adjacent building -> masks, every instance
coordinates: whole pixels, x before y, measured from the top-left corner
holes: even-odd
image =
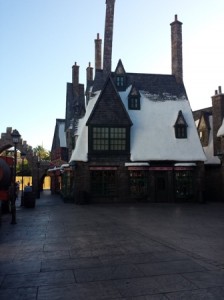
[[[220,86],[219,86],[215,93],[212,97],[212,106],[195,111],[193,113],[201,143],[203,147],[206,156],[206,160],[204,165],[205,173],[205,199],[215,201],[224,201],[224,194],[223,185],[224,181],[223,164],[222,164],[224,156],[224,121],[224,95]]]

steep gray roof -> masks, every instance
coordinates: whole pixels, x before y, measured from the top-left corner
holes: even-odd
[[[160,95],[158,99],[163,100],[173,100],[183,98],[187,98],[186,90],[183,83],[178,83],[174,75],[149,74],[139,73],[125,73],[124,75],[126,79],[126,87],[131,86],[129,85],[135,84],[136,88],[139,90],[147,92],[150,94]],[[97,70],[92,91],[93,92],[100,90],[102,90],[105,80],[104,82],[103,74],[102,70]],[[116,76],[115,71],[110,74],[115,82]],[[174,97],[172,98],[166,97],[169,95]]]

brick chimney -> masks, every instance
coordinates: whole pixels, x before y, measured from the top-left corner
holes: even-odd
[[[93,67],[92,69],[91,64],[89,61],[89,65],[86,70],[86,75],[87,83],[89,81],[93,81]]]
[[[78,96],[79,92],[79,67],[76,62],[75,63],[72,67],[72,79],[73,89],[77,94]]]
[[[106,15],[105,24],[104,43],[104,47],[103,66],[103,70],[104,76],[106,79],[107,75],[111,72],[112,50],[113,30],[114,14],[114,12],[115,0],[106,0]]]
[[[97,39],[95,39],[95,70],[100,69],[102,69],[102,38],[101,40],[98,32],[97,37]]]
[[[217,134],[220,127],[221,127],[224,116],[224,95],[222,92],[221,85],[220,87],[219,85],[218,90],[215,91],[215,95],[212,98],[212,105],[213,125],[213,135],[214,151],[214,155],[216,155],[221,152],[224,150],[222,150],[221,139],[219,138],[217,138]]]
[[[177,81],[179,82],[183,82],[183,67],[182,48],[182,23],[177,19],[177,15],[175,15],[175,21],[170,24],[171,26],[171,36],[172,64],[172,75],[175,75]]]

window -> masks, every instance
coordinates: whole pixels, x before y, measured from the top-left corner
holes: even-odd
[[[100,171],[91,171],[91,191],[92,195],[97,196],[115,196],[116,194],[116,171],[108,170]]]
[[[92,130],[92,150],[95,151],[126,151],[127,149],[127,129],[125,128],[113,127],[93,127]]]
[[[182,139],[187,138],[187,129],[185,125],[177,125],[176,124],[175,129],[176,138]]]
[[[147,171],[139,170],[140,171],[134,170],[136,171],[131,171],[129,172],[130,182],[130,188],[131,196],[138,197],[142,197],[148,194],[148,173]]]
[[[133,97],[132,95],[130,98],[129,96],[128,103],[128,108],[131,110],[140,110],[140,98],[135,96]]]
[[[193,186],[193,172],[189,170],[190,171],[176,171],[175,174],[175,178],[176,194],[176,198],[180,200],[181,199],[189,199],[193,198],[194,193]]]
[[[175,134],[176,138],[180,139],[184,139],[187,138],[187,124],[184,118],[182,111],[179,111],[178,116],[176,122],[174,126],[175,130]]]
[[[116,83],[117,87],[123,87],[124,85],[124,77],[122,76],[117,76],[116,79]]]

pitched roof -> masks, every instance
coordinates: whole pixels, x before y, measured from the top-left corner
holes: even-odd
[[[87,122],[87,125],[93,124],[98,125],[108,124],[112,125],[128,126],[133,125],[128,114],[112,80],[110,76],[109,76],[106,81],[103,89],[99,96]]]
[[[154,89],[154,93],[140,91],[141,99],[141,110],[128,110],[128,96],[132,87],[130,85],[125,91],[119,93],[124,106],[129,115],[133,125],[131,129],[131,143],[130,147],[131,157],[131,161],[135,162],[152,161],[178,161],[182,162],[203,161],[206,159],[200,142],[189,103],[186,97],[181,92],[179,98],[175,95],[167,93],[162,93],[158,89]],[[98,92],[90,101],[86,111],[86,115],[79,125],[79,134],[76,147],[72,155],[71,160],[82,161],[88,161],[88,128],[85,124],[97,102],[100,92]],[[177,119],[178,113],[181,110],[187,125],[187,139],[175,139],[174,125]]]
[[[154,100],[156,94],[150,95],[140,91],[141,95],[141,110],[129,110],[129,114],[133,124],[131,131],[131,161],[159,161],[163,160],[180,161],[204,161],[205,157],[198,135],[188,100],[184,97],[171,100],[169,96],[163,98],[163,100]],[[175,134],[174,125],[177,119],[178,114],[181,109],[184,118],[187,124],[187,139],[176,139]],[[126,92],[120,93],[127,110],[128,110],[128,106],[127,99],[129,91],[131,87]]]
[[[173,100],[178,99],[183,97],[187,99],[186,91],[183,83],[177,82],[174,75],[153,74],[135,73],[125,73],[126,82],[127,86],[134,84],[138,90],[144,91],[149,94],[153,95],[154,94],[158,96],[154,100]],[[103,73],[102,70],[96,70],[95,78],[92,90],[93,92],[98,91],[103,89],[104,83]],[[115,82],[117,73],[112,71],[111,76]],[[170,99],[167,99],[169,95]]]
[[[217,157],[219,156],[214,156],[214,152],[213,135],[213,116],[211,114],[208,116],[208,120],[210,129],[208,146],[204,147],[203,147],[206,157],[205,165],[206,164],[217,164],[219,165],[221,163],[219,158]]]
[[[65,119],[58,119],[57,117],[55,127],[53,140],[51,152],[52,151],[55,149],[60,147],[61,148],[67,147],[66,139],[65,128]]]

